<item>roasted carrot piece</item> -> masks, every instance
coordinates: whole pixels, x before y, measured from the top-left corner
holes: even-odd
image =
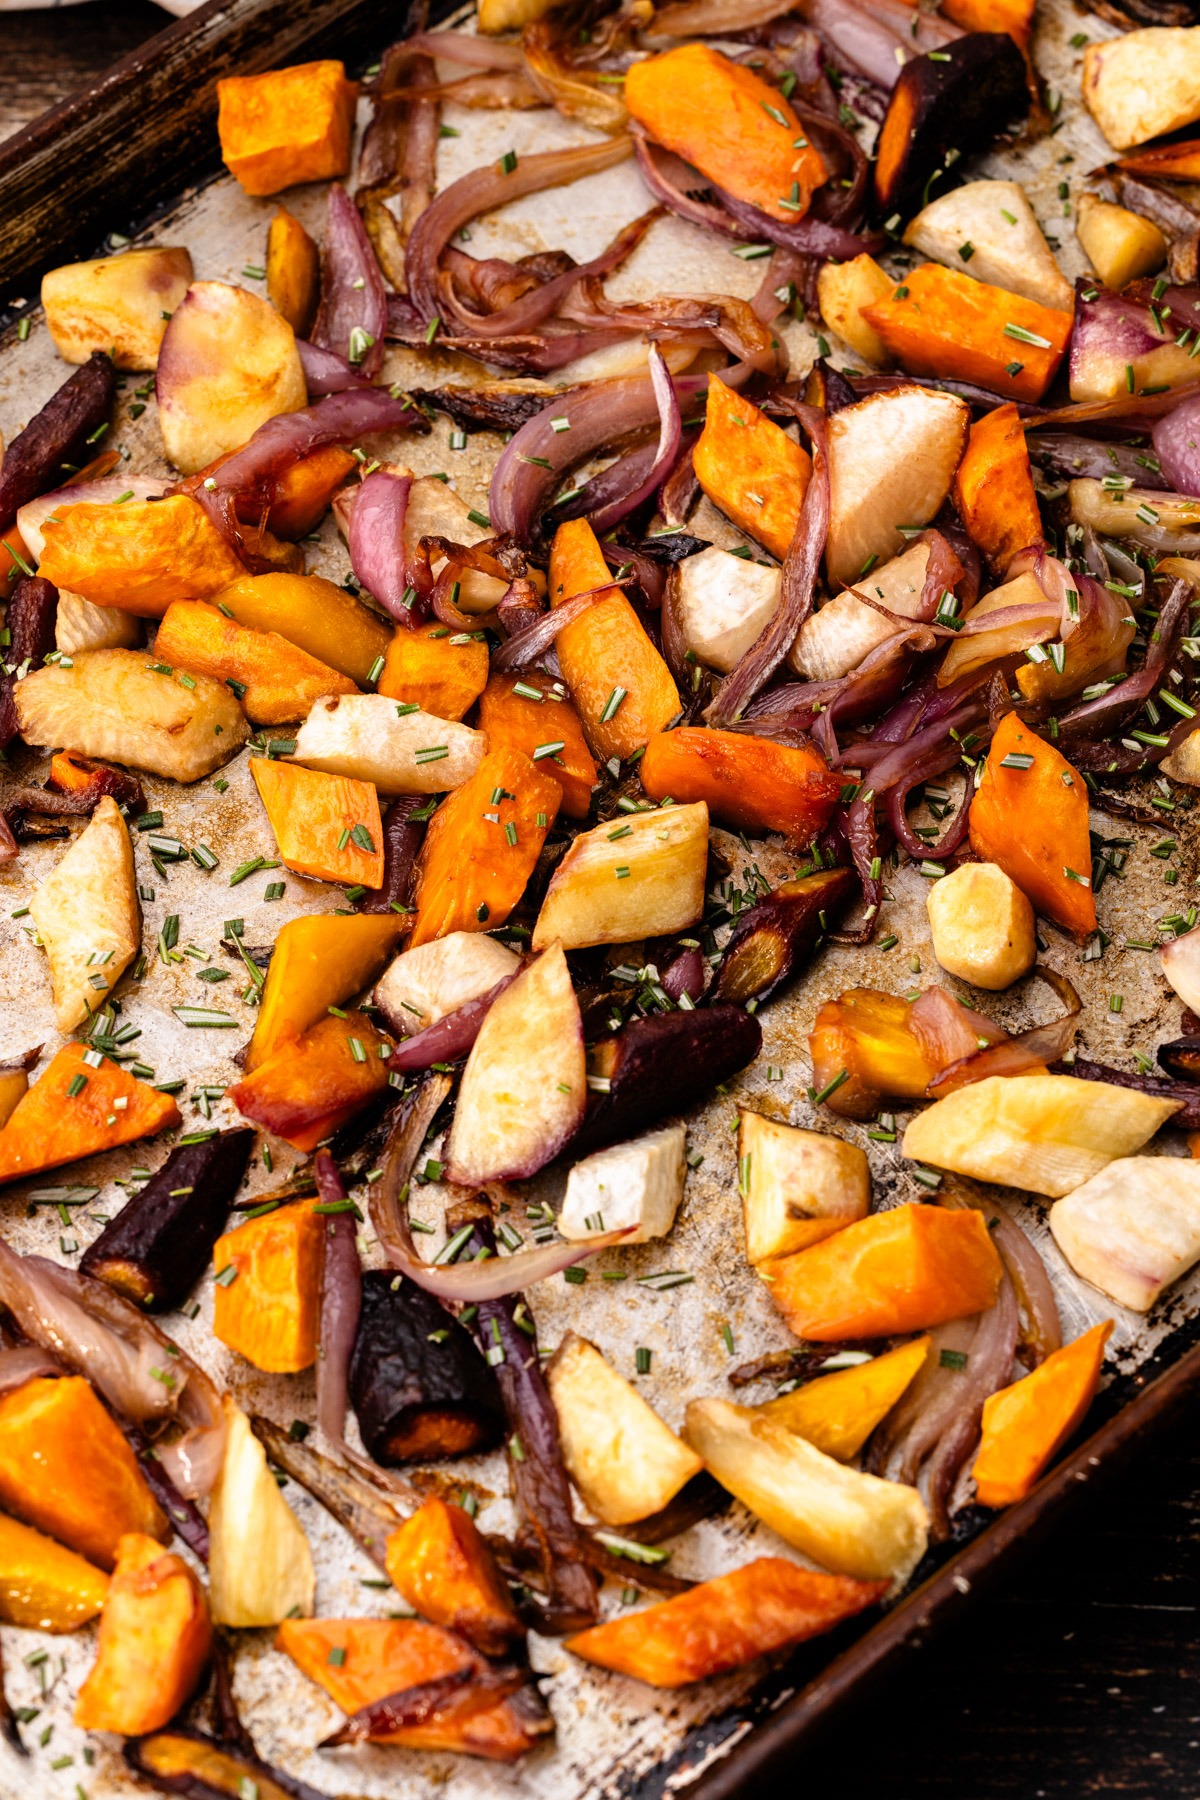
[[[487,1542],[463,1507],[432,1497],[387,1539],[386,1568],[394,1587],[426,1620],[461,1633],[485,1655],[502,1656],[524,1637],[524,1628]]]
[[[121,507],[87,502],[62,505],[44,525],[45,543],[38,574],[99,606],[111,606],[149,618],[161,618],[173,600],[209,599],[246,572],[244,567],[198,502],[181,493],[156,502],[129,501]]]
[[[312,1151],[320,1141],[349,1120],[388,1084],[386,1058],[392,1042],[376,1030],[367,1014],[353,1010],[342,1017],[325,1017],[297,1040],[288,1042],[229,1091],[244,1117],[303,1151]]]
[[[112,1569],[123,1534],[136,1531],[161,1540],[169,1537],[169,1525],[146,1483],[123,1434],[84,1377],[35,1377],[0,1398],[0,1505],[104,1569]]]
[[[814,745],[801,749],[740,733],[685,726],[649,739],[639,771],[644,791],[655,801],[670,797],[683,804],[704,800],[715,820],[731,828],[754,832],[775,831],[783,834],[794,849],[806,846],[827,823],[843,784]]]
[[[15,1519],[0,1515],[0,1619],[11,1624],[58,1634],[75,1630],[100,1612],[109,1586],[108,1577],[86,1559]]]
[[[418,870],[417,915],[409,945],[410,949],[454,931],[487,931],[502,925],[522,896],[560,803],[561,791],[556,782],[517,750],[488,752],[473,777],[444,801],[429,824]]]
[[[764,413],[713,375],[709,381],[704,428],[693,452],[693,469],[704,492],[736,525],[782,561],[790,544],[813,468],[808,453]]]
[[[848,1461],[856,1455],[872,1431],[911,1384],[925,1362],[931,1339],[924,1335],[857,1366],[836,1371],[808,1382],[790,1393],[783,1394],[756,1409],[837,1460]]]
[[[277,842],[281,861],[298,873],[329,881],[378,888],[383,880],[382,824],[377,793],[371,784],[259,756],[251,761],[251,770]]]
[[[357,87],[346,78],[342,62],[327,60],[218,81],[218,129],[223,161],[248,195],[266,196],[296,184],[345,176],[349,171]]]
[[[904,1204],[856,1222],[808,1248],[773,1262],[762,1278],[769,1280],[772,1297],[796,1335],[822,1342],[926,1330],[942,1322],[984,1311],[994,1303],[1002,1272],[1001,1262],[981,1214],[971,1209],[950,1212],[933,1205]]]
[[[945,15],[968,32],[993,33],[1007,33],[1024,50],[1029,43],[1034,12],[1034,0],[944,0],[943,10]]]
[[[1003,577],[1014,556],[1023,549],[1043,544],[1044,538],[1025,437],[1016,406],[1010,403],[983,416],[971,428],[966,449],[955,478],[954,499],[969,535],[986,557],[994,574]]]
[[[489,658],[486,642],[470,637],[467,642],[454,641],[461,636],[433,620],[414,629],[397,628],[386,651],[384,669],[379,678],[376,691],[403,704],[417,706],[436,717],[459,722],[487,687]]]
[[[85,1062],[87,1045],[69,1042],[56,1055],[48,1068],[17,1104],[0,1134],[0,1183],[31,1175],[159,1132],[182,1121],[175,1100],[135,1078],[107,1058],[96,1068]]]
[[[146,1535],[131,1533],[121,1538],[117,1563],[100,1620],[96,1660],[77,1697],[73,1722],[82,1729],[112,1731],[131,1737],[154,1730],[172,1719],[194,1692],[211,1651],[212,1631],[205,1592],[188,1564]]]
[[[735,62],[709,46],[693,42],[633,64],[626,75],[624,97],[629,112],[655,140],[696,167],[730,193],[782,221],[793,221],[807,213],[813,191],[828,178],[822,158],[779,88],[766,82],[747,65]]]
[[[267,293],[272,303],[300,337],[306,337],[316,311],[319,296],[320,260],[316,244],[299,221],[281,204],[268,229],[267,254]],[[348,452],[330,446],[338,460],[350,457]],[[329,456],[328,449],[314,453],[306,462]],[[287,536],[278,523],[273,521],[273,528]]]
[[[277,936],[258,1011],[254,1033],[242,1066],[250,1073],[287,1043],[293,1042],[326,1016],[330,1006],[340,1005],[364,991],[378,977],[407,927],[407,922],[396,915],[356,915],[317,914],[287,922]]]
[[[1026,1496],[1052,1457],[1079,1426],[1095,1394],[1113,1321],[1108,1319],[1048,1356],[1030,1375],[998,1391],[984,1402],[981,1443],[972,1469],[980,1505],[997,1508],[1012,1505]]]
[[[629,757],[681,710],[678,691],[666,663],[654,647],[625,595],[615,588],[596,600],[582,616],[563,628],[556,641],[559,663],[593,754],[600,760]],[[578,595],[604,588],[609,572],[593,530],[585,519],[566,522],[555,533],[551,555],[549,585],[552,606]]]
[[[572,818],[586,818],[596,777],[596,764],[588,749],[579,717],[573,706],[549,678],[529,672],[518,673],[493,673],[479,701],[478,727],[486,734],[489,752],[508,748],[537,760],[540,771],[556,782],[562,794],[561,810]],[[546,745],[561,744],[557,751],[547,752]],[[543,696],[535,701],[531,692]]]
[[[658,1687],[674,1687],[729,1671],[770,1652],[784,1649],[828,1630],[879,1600],[889,1584],[806,1570],[781,1557],[760,1557],[751,1563],[635,1613],[626,1613],[567,1639],[565,1646],[583,1659]]]
[[[1081,777],[1057,750],[1009,712],[993,736],[983,776],[969,808],[970,843],[981,860],[997,863],[1025,894],[1038,911],[1080,939],[1095,931],[1097,923],[1092,887],[1087,789]],[[1032,764],[1005,764],[1010,756],[1033,756]]]
[[[213,1335],[267,1373],[293,1373],[309,1367],[316,1360],[324,1217],[314,1213],[312,1201],[299,1201],[254,1219],[219,1238],[212,1253],[215,1272]]]
[[[459,1672],[483,1670],[484,1662],[462,1639],[437,1626],[417,1620],[320,1619],[283,1621],[275,1642],[309,1678],[320,1685],[346,1713],[353,1713],[388,1695]],[[513,1701],[502,1701],[455,1724],[410,1727],[376,1740],[426,1750],[457,1750],[502,1761],[512,1760],[530,1747],[530,1734]]]
[[[174,602],[163,618],[155,642],[155,658],[196,673],[211,675],[233,687],[250,722],[257,725],[282,724],[304,720],[315,701],[327,695],[357,693],[354,681],[322,663],[277,633],[253,630],[224,615],[216,606],[200,602]]]
[[[1200,181],[1200,138],[1135,150],[1117,160],[1116,167],[1131,174],[1153,178],[1180,181]]]
[[[1048,309],[1029,299],[933,263],[926,263],[907,274],[892,296],[861,309],[897,361],[911,374],[958,378],[976,383],[1015,400],[1039,401],[1052,381],[1070,336],[1073,315]]]

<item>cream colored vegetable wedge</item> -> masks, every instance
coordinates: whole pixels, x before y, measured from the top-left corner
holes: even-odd
[[[513,951],[487,935],[459,931],[401,953],[391,963],[375,987],[373,998],[391,1026],[405,1035],[412,1035],[490,990],[508,976],[518,971],[520,959]]]
[[[110,353],[119,370],[154,371],[169,318],[181,303],[194,276],[190,254],[186,248],[130,249],[118,256],[61,266],[44,276],[40,292],[49,332],[60,355],[69,363],[84,364],[95,350]]]
[[[604,1523],[618,1527],[639,1521],[662,1509],[703,1466],[700,1457],[677,1437],[643,1398],[592,1343],[569,1330],[545,1371],[555,1407],[566,1468],[589,1509]]]
[[[904,232],[904,242],[940,263],[1055,310],[1072,312],[1075,294],[1071,283],[1063,276],[1022,188],[1014,181],[978,179],[935,199],[914,217]]]
[[[740,1112],[738,1147],[738,1174],[743,1203],[747,1256],[752,1265],[802,1249],[867,1214],[870,1204],[870,1174],[867,1158],[860,1148],[836,1136],[793,1127],[745,1109]]]
[[[835,412],[829,423],[831,509],[826,561],[829,580],[845,585],[857,581],[873,556],[881,561],[896,556],[906,545],[901,527],[925,527],[944,503],[964,449],[970,422],[970,407],[960,397],[912,385],[877,393]]]
[[[1076,234],[1091,266],[1106,286],[1119,290],[1132,280],[1156,272],[1166,261],[1168,246],[1166,237],[1153,222],[1126,208],[1104,201],[1093,195],[1079,195],[1076,210]]]
[[[69,1032],[103,1007],[107,995],[138,951],[142,931],[133,854],[128,830],[115,800],[104,795],[83,833],[72,843],[30,902],[30,913],[47,954],[53,990],[56,1022],[61,1033]]]
[[[900,629],[892,620],[858,597],[855,592],[846,590],[832,598],[806,620],[787,657],[788,663],[798,673],[814,681],[845,675],[857,667],[870,652]],[[929,556],[928,546],[918,543],[855,581],[854,587],[894,613],[913,619],[919,611]]]
[[[96,606],[79,595],[60,589],[56,615],[55,638],[57,650],[71,657],[80,652],[116,648],[135,648],[143,642],[144,624],[142,618],[116,608]]]
[[[315,1583],[314,1567],[308,1541],[269,1468],[263,1446],[253,1434],[245,1413],[226,1399],[227,1436],[221,1470],[212,1495],[208,1521],[210,1538],[209,1579],[212,1616],[215,1623],[238,1627],[265,1627],[281,1623],[285,1618],[309,1616],[313,1610]]]
[[[1050,1208],[1049,1223],[1057,1244],[1075,1272],[1119,1303],[1139,1312],[1148,1311],[1166,1288],[1200,1259],[1200,1162],[1177,1157],[1133,1157],[1117,1160]]]
[[[928,1514],[917,1489],[847,1468],[762,1413],[717,1399],[705,1399],[688,1405],[685,1436],[712,1475],[780,1536],[830,1571],[866,1579],[886,1579],[902,1584],[922,1557],[927,1544]]]
[[[558,1219],[558,1228],[564,1239],[580,1241],[602,1232],[634,1228],[624,1241],[632,1245],[668,1235],[682,1198],[686,1174],[686,1132],[683,1123],[673,1123],[624,1143],[595,1152],[574,1165],[569,1175],[564,1203]]]
[[[675,603],[686,648],[703,664],[724,674],[733,669],[772,619],[778,607],[781,588],[781,569],[737,556],[714,545],[677,565]]]
[[[190,474],[245,444],[258,428],[277,415],[298,410],[307,404],[307,388],[292,328],[265,298],[220,281],[194,282],[168,324],[159,353],[155,390],[166,457],[184,474]]]
[[[1035,914],[1027,897],[996,863],[967,862],[930,885],[926,902],[935,955],[943,970],[988,991],[1002,991],[1030,971],[1036,958]]]
[[[1051,1074],[987,1078],[954,1092],[917,1115],[907,1127],[902,1146],[905,1157],[978,1179],[1059,1198],[1093,1177],[1115,1158],[1131,1156],[1179,1109],[1180,1102],[1162,1100],[1107,1083]]]
[[[557,942],[566,949],[633,942],[642,938],[685,930],[702,917],[708,850],[708,811],[705,803],[666,807],[611,820],[577,836],[553,874],[535,926],[531,947],[537,950]]]
[[[1082,98],[1111,146],[1124,150],[1200,119],[1200,28],[1151,28],[1126,32],[1111,40],[1089,44],[1083,57]]]
[[[890,296],[896,284],[869,254],[864,253],[844,263],[829,261],[822,264],[817,279],[818,306],[825,323],[859,356],[877,368],[890,368],[892,360],[883,341],[862,315],[863,308]]]
[[[372,783],[382,795],[444,793],[463,785],[476,771],[486,751],[485,734],[421,711],[402,712],[395,701],[377,694],[326,696],[316,701],[297,735],[293,761],[331,774]]]

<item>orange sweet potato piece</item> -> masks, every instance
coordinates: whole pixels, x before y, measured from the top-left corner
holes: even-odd
[[[682,804],[705,800],[715,821],[731,828],[757,833],[774,831],[782,833],[793,848],[805,847],[825,825],[837,801],[842,782],[815,747],[795,748],[745,734],[694,727],[681,727],[650,739],[638,772],[647,796],[658,801],[668,796]]]
[[[251,763],[252,773],[273,830],[282,861],[297,873],[333,882],[379,887],[383,878],[382,825],[377,793],[371,784],[306,768],[267,757],[255,757]]]
[[[405,921],[393,914],[348,916],[328,913],[310,915],[287,922],[278,933],[256,1017],[254,1033],[242,1064],[249,1073],[325,1018],[330,1006],[342,1006],[369,987],[384,969],[407,927]]]
[[[100,1613],[109,1585],[108,1576],[81,1556],[17,1520],[0,1515],[0,1618],[7,1623],[57,1634],[74,1630]]]
[[[561,800],[559,784],[519,751],[503,749],[486,754],[474,776],[445,800],[430,822],[421,854],[416,898],[417,912],[409,948],[457,931],[487,931],[503,924],[523,894]]]
[[[130,1737],[154,1730],[171,1720],[194,1692],[211,1651],[212,1631],[205,1592],[187,1563],[147,1536],[131,1533],[121,1538],[117,1563],[100,1620],[96,1660],[77,1697],[73,1722],[82,1729],[113,1731]]]
[[[1029,299],[933,263],[926,263],[907,274],[892,296],[862,308],[864,318],[877,331],[892,354],[909,374],[956,378],[976,383],[1015,400],[1038,401],[1050,385],[1069,340],[1073,315],[1048,309]]]
[[[459,1637],[435,1625],[416,1620],[285,1620],[278,1629],[276,1644],[348,1714],[389,1695],[466,1669],[481,1672],[485,1662]],[[530,1747],[530,1736],[513,1700],[502,1701],[455,1724],[410,1727],[377,1740],[417,1749],[456,1750],[497,1760],[512,1760]]]
[[[212,1257],[215,1271],[213,1335],[267,1373],[293,1373],[310,1367],[316,1359],[323,1246],[324,1215],[314,1213],[312,1201],[299,1201],[254,1219],[217,1239]]]
[[[1026,440],[1016,406],[1010,403],[983,416],[971,428],[966,449],[955,478],[954,499],[965,527],[973,541],[985,555],[994,574],[1002,578],[1014,556],[1023,549],[1043,544],[1044,536],[1034,488]]]
[[[812,472],[811,458],[781,427],[715,376],[710,376],[704,428],[693,453],[693,468],[704,493],[741,529],[782,561],[790,544]]]
[[[315,701],[327,695],[358,692],[351,679],[317,660],[279,634],[250,629],[209,603],[175,601],[163,617],[155,642],[155,659],[232,684],[248,718],[255,725],[275,725],[304,720]]]
[[[460,635],[433,620],[414,629],[397,628],[386,652],[384,669],[378,680],[377,691],[402,703],[415,704],[433,716],[458,722],[484,691],[488,680],[489,657],[486,643],[471,635],[462,643]]]
[[[1113,1321],[1102,1322],[1050,1355],[1029,1375],[997,1392],[984,1402],[981,1443],[972,1469],[980,1505],[997,1508],[1010,1505],[1025,1497],[1055,1453],[1079,1426],[1095,1394]]]
[[[296,1041],[287,1044],[229,1090],[243,1117],[304,1151],[309,1151],[363,1108],[387,1085],[388,1071],[385,1058],[392,1048],[391,1041],[378,1032],[367,1015],[353,1010],[343,1017],[327,1016]]]
[[[0,1398],[0,1504],[40,1531],[64,1543],[92,1563],[111,1570],[123,1535],[134,1531],[160,1540],[170,1537],[170,1526],[144,1479],[124,1435],[84,1377],[35,1377]]]
[[[567,1639],[565,1646],[583,1659],[658,1687],[674,1687],[732,1670],[767,1653],[787,1648],[828,1630],[878,1601],[888,1584],[811,1571],[780,1557],[762,1557],[730,1573],[698,1584],[689,1591],[636,1612],[628,1612]]]
[[[970,806],[969,825],[971,845],[981,860],[997,863],[1024,893],[1038,911],[1080,939],[1096,931],[1097,921],[1092,887],[1087,789],[1081,777],[1055,748],[1009,712],[992,738],[983,775]],[[1033,755],[1032,766],[1004,766],[1005,757]]]
[[[199,503],[184,494],[153,502],[130,501],[120,507],[88,502],[61,505],[44,525],[45,545],[39,569],[46,579],[100,606],[113,606],[142,617],[160,618],[174,600],[209,599],[246,571]]]
[[[1123,171],[1139,176],[1176,181],[1200,182],[1200,138],[1137,149],[1118,159],[1115,166]]]
[[[824,1103],[839,1116],[862,1119],[874,1117],[883,1098],[912,1099],[922,1098],[941,1066],[909,1026],[911,1006],[904,998],[869,989],[852,989],[824,1002],[817,1012],[809,1042],[814,1088],[821,1093],[846,1072]]]
[[[319,297],[320,261],[317,246],[303,226],[282,204],[269,225],[267,248],[267,290],[269,299],[299,337],[306,337],[313,321]],[[350,453],[337,450],[338,459]],[[316,452],[314,456],[324,456],[329,452]]]
[[[1035,0],[944,0],[941,10],[950,19],[968,32],[987,33],[1008,33],[1023,50],[1028,46],[1032,27]]]
[[[985,1310],[994,1303],[1003,1268],[982,1215],[971,1209],[948,1211],[933,1205],[905,1204],[856,1222],[814,1245],[773,1262],[766,1277],[774,1300],[796,1335],[818,1341],[876,1337],[926,1330],[937,1324]]]
[[[547,744],[560,743],[563,747],[553,754],[536,757],[540,771],[556,782],[562,794],[561,810],[571,818],[585,818],[589,811],[592,789],[596,780],[596,763],[589,752],[579,717],[573,706],[550,679],[535,672],[511,673],[492,674],[479,702],[478,728],[486,734],[489,750],[510,749],[532,758]],[[530,688],[542,696],[541,701],[531,698]]]
[[[159,1132],[182,1122],[175,1100],[133,1077],[107,1058],[96,1068],[84,1062],[88,1047],[81,1043],[65,1044],[36,1083],[22,1096],[0,1133],[0,1183],[46,1170]]]
[[[433,1497],[387,1538],[386,1565],[391,1584],[429,1622],[460,1632],[485,1655],[504,1656],[525,1634],[508,1589],[486,1541],[464,1508]]]
[[[615,588],[560,632],[556,641],[559,663],[593,754],[600,760],[628,757],[681,711],[678,691],[666,663],[655,648],[623,593]],[[593,530],[585,519],[561,524],[553,541],[549,577],[551,605],[604,586],[609,572]]]
[[[632,64],[627,74],[624,95],[628,111],[658,143],[679,155],[727,191],[782,221],[793,222],[807,213],[813,191],[827,179],[825,164],[782,92],[745,65],[708,46],[694,42]]]
[[[346,79],[343,62],[327,59],[250,76],[224,78],[217,82],[219,108],[218,127],[223,161],[248,195],[267,196],[295,184],[345,176],[349,171],[357,86]]]
[[[321,576],[273,572],[260,575],[244,575],[217,595],[212,602],[246,628],[266,632],[275,632],[329,668],[335,669],[360,685],[366,685],[387,649],[391,633],[380,617],[334,583]]]

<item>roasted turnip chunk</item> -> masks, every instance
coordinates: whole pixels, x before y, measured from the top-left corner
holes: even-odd
[[[1162,970],[1169,984],[1188,1008],[1195,1012],[1200,1012],[1200,926],[1161,947],[1160,955]]]
[[[118,256],[61,266],[44,276],[40,293],[49,332],[60,355],[69,363],[84,364],[96,350],[110,355],[119,369],[134,371],[155,370],[168,320],[184,298],[193,277],[191,258],[186,248],[131,249]]]
[[[1115,1161],[1050,1208],[1049,1223],[1056,1242],[1074,1271],[1119,1303],[1139,1312],[1149,1311],[1165,1287],[1181,1277],[1200,1257],[1200,1162],[1176,1157],[1132,1157]]]
[[[817,280],[819,310],[827,325],[858,355],[876,367],[888,368],[892,360],[882,339],[862,316],[861,309],[890,295],[896,282],[865,252],[846,263],[827,262],[822,265]]]
[[[667,807],[605,823],[577,836],[553,875],[534,930],[532,946],[538,950],[558,941],[566,950],[608,943],[620,944],[685,930],[702,917],[708,848],[708,810],[704,801],[693,804]]]
[[[1157,27],[1127,32],[1109,41],[1089,43],[1083,58],[1082,98],[1111,145],[1122,150],[1175,130],[1200,118],[1200,27],[1172,29]]]
[[[920,1162],[972,1177],[1059,1198],[1095,1175],[1114,1159],[1133,1155],[1177,1111],[1180,1103],[1156,1098],[1111,1084],[1051,1074],[989,1077],[951,1093],[914,1118],[904,1134],[903,1154]]]
[[[870,1204],[870,1172],[864,1151],[834,1135],[798,1129],[743,1108],[739,1118],[738,1169],[743,1205],[747,1255],[752,1266],[802,1249],[867,1214]]]
[[[582,1121],[586,1098],[586,1072],[582,1022],[562,947],[555,945],[520,975],[495,1002],[484,1021],[464,1071],[447,1147],[448,1179],[465,1184],[521,1178],[534,1174],[556,1156]]]
[[[908,224],[903,240],[930,258],[957,270],[967,267],[973,277],[1060,311],[1072,311],[1074,290],[1059,269],[1025,194],[1015,181],[981,180],[969,183],[933,200]]]
[[[375,987],[373,999],[395,1030],[411,1036],[487,992],[519,968],[519,958],[508,948],[487,935],[458,931],[401,953],[390,965]]]
[[[948,494],[965,445],[970,422],[970,406],[957,396],[912,385],[882,391],[838,411],[829,422],[831,513],[826,561],[830,580],[846,584],[857,581],[871,558],[894,558],[904,547],[903,527],[923,527],[935,516]]]
[[[167,458],[184,474],[193,473],[245,444],[259,427],[278,414],[300,410],[307,402],[307,388],[292,328],[264,298],[220,281],[194,282],[173,315],[160,346],[156,383],[160,423]]]
[[[76,594],[60,590],[55,630],[56,649],[70,657],[85,651],[118,648],[135,648],[142,642],[143,624],[139,617],[116,608],[98,607]]]
[[[792,668],[813,681],[824,680],[850,673],[875,648],[898,630],[893,621],[847,590],[835,596],[806,620],[787,658]],[[853,586],[877,600],[890,611],[909,618],[917,617],[930,553],[926,544],[914,544],[896,557],[857,579]]]
[[[781,570],[733,555],[712,545],[704,551],[679,563],[676,600],[679,622],[687,649],[702,663],[724,674],[731,671],[765,628],[778,608],[781,584]]]
[[[210,1536],[209,1579],[213,1622],[238,1627],[262,1627],[281,1623],[284,1618],[310,1615],[313,1609],[315,1574],[308,1542],[268,1466],[264,1448],[252,1432],[246,1414],[226,1400],[227,1437],[220,1473],[213,1491],[208,1521]]]
[[[584,1240],[595,1233],[637,1227],[624,1241],[635,1244],[668,1235],[682,1197],[686,1173],[684,1124],[674,1123],[629,1142],[596,1152],[574,1165],[569,1175],[564,1204],[558,1220],[559,1231],[568,1240]]]
[[[620,1526],[639,1521],[662,1509],[703,1466],[700,1457],[676,1436],[628,1381],[618,1373],[591,1342],[568,1331],[545,1372],[558,1417],[561,1444],[567,1470],[590,1510],[607,1525]]]
[[[685,1436],[714,1477],[790,1544],[833,1572],[903,1582],[926,1551],[928,1518],[917,1489],[847,1468],[764,1414],[714,1398],[691,1403],[687,1408]]]
[[[1156,272],[1167,259],[1168,244],[1163,232],[1151,221],[1136,213],[1087,193],[1078,198],[1076,216],[1077,237],[1091,265],[1107,287],[1118,290],[1134,279]]]
[[[48,956],[53,990],[56,1022],[60,1031],[67,1034],[101,1006],[140,946],[141,921],[133,856],[128,830],[115,801],[105,794],[88,825],[61,858],[51,875],[40,886],[28,908]]]
[[[375,694],[330,696],[317,700],[297,735],[294,759],[312,768],[374,784],[380,794],[444,793],[460,786],[475,773],[487,747],[484,735],[463,725],[442,720],[420,710],[407,712],[393,700]]]
[[[990,991],[1002,991],[1029,971],[1037,957],[1034,912],[1029,900],[1005,872],[992,862],[964,863],[944,878],[931,884],[926,899],[935,955],[942,968],[963,980]]]

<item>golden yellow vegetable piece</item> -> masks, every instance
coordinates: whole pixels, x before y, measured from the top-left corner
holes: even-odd
[[[854,1367],[833,1371],[754,1409],[761,1415],[781,1424],[839,1462],[852,1460],[876,1426],[906,1390],[925,1362],[931,1338],[925,1335]]]
[[[321,662],[365,686],[378,659],[386,654],[393,635],[389,626],[335,583],[320,576],[276,573],[253,576],[244,574],[214,596],[215,602],[229,612],[238,623],[259,631],[276,633]]]
[[[223,456],[242,447],[265,422],[280,414],[298,410],[307,404],[307,387],[292,326],[265,298],[224,282],[195,282],[171,318],[161,346],[156,381],[160,426],[167,458],[186,475],[200,471]]]
[[[49,332],[60,355],[69,363],[83,364],[95,350],[110,354],[118,368],[133,371],[154,371],[169,317],[181,303],[193,278],[192,260],[186,248],[130,249],[118,256],[65,265],[51,271],[42,279],[41,296]]]
[[[248,1074],[290,1040],[295,1040],[327,1014],[330,1005],[339,1005],[363,991],[378,978],[407,928],[407,920],[399,916],[377,915],[341,916],[324,913],[289,921],[278,934],[244,1068]]]
[[[269,226],[267,253],[267,296],[299,336],[305,336],[313,321],[319,296],[320,262],[317,246],[299,221],[281,205]]]
[[[69,1632],[96,1616],[102,1606],[110,1583],[107,1576],[81,1556],[11,1518],[0,1516],[0,1619],[13,1625],[55,1633]]]

